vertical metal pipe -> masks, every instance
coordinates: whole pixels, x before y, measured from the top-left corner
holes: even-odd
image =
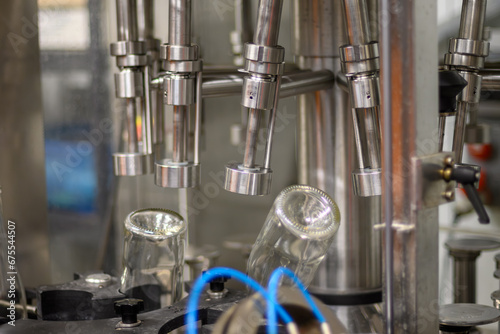
[[[247,14],[251,12],[251,1],[245,0],[234,0],[235,8],[235,28],[241,35],[243,43],[250,42],[253,36],[251,20],[251,15]]]
[[[199,154],[200,148],[201,126],[201,122],[202,106],[203,102],[202,97],[202,82],[203,76],[201,71],[197,73],[196,84],[196,103],[195,118],[194,141],[194,164],[200,163]]]
[[[139,40],[143,40],[142,41],[154,38],[153,34],[154,30],[154,11],[153,0],[137,0],[137,16],[138,36]]]
[[[143,72],[144,74],[144,90],[146,93],[143,98],[144,100],[143,126],[143,137],[144,153],[149,154],[153,154],[153,137],[152,130],[153,132],[151,100],[152,94],[157,92],[150,92],[150,75],[149,68],[145,67]]]
[[[169,44],[174,45],[178,45],[187,46],[191,44],[191,0],[170,0],[169,7]]]
[[[379,12],[379,1],[377,0],[367,0],[368,12],[369,24],[371,35],[371,41],[379,41],[379,26],[378,22],[379,22],[378,18]]]
[[[378,112],[378,108],[356,108],[352,110],[353,118],[353,122],[355,125],[354,130],[356,142],[356,151],[358,155],[359,168],[367,168],[376,169],[381,168],[380,147],[380,124]]]
[[[127,130],[128,137],[126,141],[127,147],[127,153],[138,153],[138,139],[139,141],[136,122],[137,114],[137,102],[135,98],[126,99],[126,114]]]
[[[247,130],[245,146],[245,151],[243,163],[243,167],[251,168],[255,167],[256,151],[258,140],[258,133],[260,128],[261,116],[261,110],[255,109],[249,109],[249,117],[247,126]]]
[[[443,151],[444,147],[444,141],[446,126],[446,116],[439,116],[439,124],[438,122],[439,136],[438,149],[441,153]]]
[[[342,2],[345,15],[346,32],[348,39],[348,44],[353,45],[362,45],[367,44],[371,41],[370,24],[369,26],[368,11],[367,0],[343,0]]]
[[[476,303],[476,260],[480,253],[481,252],[450,252],[450,254],[453,258],[453,271],[454,303]]]
[[[272,149],[272,145],[273,141],[275,124],[276,120],[276,116],[278,108],[279,94],[281,83],[281,76],[277,76],[277,81],[275,93],[276,98],[275,99],[273,108],[270,112],[268,124],[267,135],[266,148],[265,146],[264,168],[270,169],[270,165]]]
[[[185,162],[187,159],[187,138],[186,127],[187,119],[186,115],[188,111],[188,106],[173,106],[173,156],[172,158],[173,162]]]
[[[136,0],[116,0],[117,18],[117,36],[119,41],[135,41],[138,39],[137,22],[137,17],[136,13],[137,9],[136,4]]]
[[[419,157],[437,153],[437,141],[433,139],[437,132],[438,98],[437,48],[438,44],[436,33],[437,23],[436,0],[402,1],[383,0],[381,10],[381,38],[381,69],[383,121],[383,151],[384,163],[382,167],[384,212],[386,237],[384,250],[385,268],[385,319],[387,333],[437,333],[439,323],[438,312],[429,312],[438,299],[438,207],[426,208],[418,205],[423,199],[418,197],[416,187],[424,180],[418,181],[418,166],[415,165]]]
[[[392,179],[393,171],[392,169],[393,159],[391,147],[393,139],[392,136],[392,111],[393,109],[391,96],[392,90],[392,64],[390,25],[386,24],[381,26],[380,33],[381,83],[381,105],[383,117],[383,165],[383,206],[385,228],[384,239],[385,244],[384,255],[384,308],[386,334],[394,334],[394,283],[393,276],[394,260],[393,256],[394,250],[394,243],[392,231],[393,211],[393,188]],[[380,0],[381,13],[389,13],[391,7],[390,0]],[[379,17],[380,22],[385,18]]]
[[[274,46],[278,45],[279,30],[280,26],[283,0],[260,0],[259,5],[257,23],[254,39],[254,44],[268,46]]]
[[[457,109],[455,121],[455,134],[453,140],[453,144],[452,149],[455,154],[455,161],[460,164],[462,161],[464,143],[465,139],[465,135],[466,119],[468,109],[472,103],[461,101],[457,101]]]
[[[485,0],[463,0],[463,3],[461,15],[461,19],[459,31],[459,38],[464,39],[479,40],[483,40],[484,23],[487,1]]]
[[[298,96],[298,157],[299,183],[314,186],[321,189],[334,198],[342,214],[342,223],[324,261],[320,264],[315,278],[309,287],[310,291],[321,297],[355,297],[361,302],[366,295],[381,294],[381,266],[380,233],[375,229],[375,225],[380,224],[380,197],[364,198],[354,196],[353,191],[351,173],[355,165],[355,155],[353,125],[347,93],[336,83],[332,89]],[[314,70],[327,69],[335,73],[340,72],[339,46],[346,44],[346,36],[344,27],[341,0],[293,0],[294,17],[295,57],[301,68]]]

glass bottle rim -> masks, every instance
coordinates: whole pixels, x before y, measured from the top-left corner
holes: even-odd
[[[293,185],[284,189],[275,200],[276,212],[282,223],[291,228],[292,232],[296,233],[301,237],[311,237],[321,239],[327,239],[335,234],[339,227],[341,218],[339,209],[337,205],[329,195],[320,189],[306,185]],[[333,222],[327,227],[322,226],[321,228],[313,228],[309,225],[298,224],[294,222],[287,216],[283,210],[284,203],[289,195],[298,191],[302,192],[307,191],[319,196],[318,200],[329,206],[331,209],[331,214],[333,218]]]
[[[186,224],[184,218],[176,212],[168,209],[156,208],[147,208],[145,209],[140,209],[132,212],[125,218],[125,226],[128,231],[134,234],[156,240],[161,240],[176,236],[186,231]],[[148,226],[147,224],[140,224],[134,219],[137,214],[146,213],[148,212],[153,213],[162,214],[171,218],[171,221],[175,222],[175,229],[167,229],[166,222],[161,222],[160,224]]]

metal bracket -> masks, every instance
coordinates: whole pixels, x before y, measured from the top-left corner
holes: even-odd
[[[415,169],[415,183],[417,191],[416,198],[416,210],[436,207],[442,204],[448,203],[454,200],[456,181],[450,181],[448,182],[443,179],[443,170],[447,167],[453,167],[454,163],[453,158],[453,154],[450,152],[441,152],[431,155],[413,158],[413,165]]]

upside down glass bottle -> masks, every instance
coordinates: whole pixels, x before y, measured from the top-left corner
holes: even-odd
[[[285,189],[278,195],[253,247],[247,265],[247,274],[265,286],[272,272],[278,267],[285,267],[293,271],[306,287],[310,284],[319,265],[326,253],[340,224],[340,215],[338,207],[328,195],[319,189],[303,185],[295,185]],[[291,285],[292,281],[285,278],[280,284]]]
[[[183,292],[183,277],[186,223],[183,218],[173,211],[161,209],[144,209],[135,211],[128,215],[125,222],[125,231],[123,269],[120,291],[129,297],[139,298],[144,300],[146,311],[170,305],[180,300]]]

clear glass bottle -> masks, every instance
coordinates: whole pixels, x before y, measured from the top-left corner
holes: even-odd
[[[306,287],[310,284],[319,265],[326,253],[340,224],[340,215],[338,207],[330,197],[322,191],[313,187],[302,185],[295,185],[284,189],[277,197],[252,249],[247,265],[247,274],[266,287],[271,273],[278,267],[285,267],[293,271]],[[292,285],[292,281],[285,278],[281,283],[287,285]]]
[[[186,231],[186,223],[180,215],[170,210],[158,209],[144,209],[135,211],[128,215],[125,221],[125,231],[123,267],[123,273],[121,279],[121,292],[130,297],[144,299],[146,311],[170,305],[180,300],[183,293],[183,278]]]

